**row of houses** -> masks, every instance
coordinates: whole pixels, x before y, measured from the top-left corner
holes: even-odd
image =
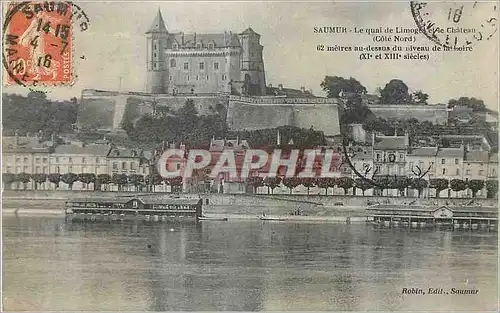
[[[428,181],[435,178],[442,178],[448,180],[459,179],[466,182],[470,180],[498,180],[498,153],[490,153],[490,147],[482,141],[477,142],[469,141],[451,147],[429,146],[411,147],[408,135],[400,136],[381,136],[373,135],[371,144],[349,146],[346,161],[342,146],[318,147],[318,160],[329,148],[334,150],[330,171],[337,177],[345,177],[358,178],[360,174],[369,178],[374,176],[387,175],[393,176],[420,177]],[[117,147],[103,140],[88,144],[76,140],[58,144],[53,140],[43,141],[36,137],[11,136],[2,138],[2,173],[9,173],[47,174],[56,173],[92,173],[96,175],[103,174],[138,174],[146,176],[150,174],[152,167],[156,165],[154,161],[155,152]],[[212,154],[212,162],[200,175],[184,183],[185,191],[194,185],[207,185],[206,175],[215,164],[222,151],[229,149],[236,151],[236,165],[241,167],[245,150],[250,148],[249,142],[243,140],[212,139],[208,148]],[[212,189],[232,193],[248,192],[248,188],[241,179],[232,179],[226,173],[209,182]],[[169,165],[171,171],[184,168],[186,159],[170,159]],[[373,189],[367,191],[365,195],[378,195],[380,191],[385,195],[398,195],[398,190],[382,190]],[[320,171],[322,166],[321,161],[313,163],[316,172]],[[464,189],[455,196],[469,196],[470,191]],[[265,172],[269,170],[268,164],[259,172]],[[423,192],[433,196],[428,189]],[[287,188],[282,187],[282,191],[288,193]],[[485,189],[479,195],[486,195]],[[279,173],[283,172],[284,168],[279,168]],[[354,187],[352,193],[357,193]]]
[[[2,173],[24,173],[33,174],[42,173],[46,174],[57,173],[61,174],[68,173],[92,173],[96,175],[103,174],[134,174],[149,175],[151,152],[138,149],[132,149],[117,147],[103,140],[91,144],[87,144],[81,141],[71,141],[59,144],[53,139],[44,141],[37,137],[28,136],[24,137],[18,136],[2,137]]]

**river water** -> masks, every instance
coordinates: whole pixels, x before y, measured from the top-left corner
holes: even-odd
[[[225,222],[205,221],[200,223],[142,222],[86,223],[65,222],[64,218],[45,216],[18,217],[3,215],[3,310],[67,311],[72,310],[130,311],[243,310],[248,311],[311,310],[433,310],[496,310],[498,301],[497,261],[497,232],[393,229],[377,229],[365,224],[268,222],[256,221],[231,221]],[[433,288],[479,289],[478,295],[402,295],[402,288]]]

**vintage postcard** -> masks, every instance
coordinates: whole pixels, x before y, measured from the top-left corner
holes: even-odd
[[[27,1],[2,3],[2,172],[2,311],[445,311],[498,312],[498,203],[499,1],[165,1],[151,2]]]

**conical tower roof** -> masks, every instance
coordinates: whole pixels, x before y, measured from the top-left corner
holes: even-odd
[[[156,16],[146,34],[148,33],[159,32],[168,33],[167,29],[164,22],[160,9],[159,8]]]

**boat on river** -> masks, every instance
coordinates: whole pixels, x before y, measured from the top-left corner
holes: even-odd
[[[200,221],[228,221],[228,218],[226,217],[211,217],[203,216],[199,216],[197,219]]]
[[[97,218],[110,217],[113,219],[118,219],[139,218],[149,220],[163,220],[185,218],[191,218],[195,220],[202,215],[202,199],[174,197],[156,197],[152,198],[140,197],[120,197],[110,198],[77,198],[66,202],[65,214],[68,216],[93,220]]]
[[[285,218],[273,217],[264,216],[260,216],[260,220],[267,221],[285,221]]]
[[[447,226],[453,228],[477,229],[481,228],[486,229],[494,229],[498,222],[498,208],[469,203],[462,205],[424,205],[413,202],[407,205],[385,204],[377,204],[369,206],[366,210],[367,216],[367,221],[371,222],[375,225],[393,226],[426,227]]]

